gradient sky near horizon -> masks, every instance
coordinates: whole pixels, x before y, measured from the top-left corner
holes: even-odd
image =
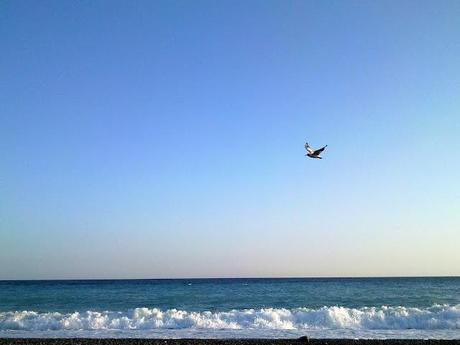
[[[143,1],[0,1],[0,279],[334,276],[460,275],[460,1]],[[322,160],[306,159],[303,146],[306,139],[314,146],[329,145]]]

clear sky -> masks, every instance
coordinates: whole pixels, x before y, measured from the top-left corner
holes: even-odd
[[[460,275],[460,1],[0,1],[0,279],[315,276]],[[322,161],[305,158],[303,144],[306,139],[315,147],[329,144]]]

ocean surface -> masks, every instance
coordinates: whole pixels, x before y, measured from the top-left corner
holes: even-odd
[[[197,279],[175,280],[89,280],[67,281],[0,281],[0,337],[148,337],[171,338],[193,337],[208,338],[252,337],[273,338],[308,336],[322,338],[425,338],[460,339],[460,278],[448,277],[444,278],[316,278],[294,279]]]

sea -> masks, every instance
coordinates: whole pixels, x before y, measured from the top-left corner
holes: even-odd
[[[317,338],[413,338],[460,339],[460,277],[421,278],[301,278],[255,279],[92,280],[34,281],[0,281],[0,337],[36,337],[45,338],[68,337],[111,338],[294,338],[302,336]]]

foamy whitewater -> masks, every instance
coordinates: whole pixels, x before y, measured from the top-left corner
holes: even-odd
[[[436,304],[429,306],[376,306],[350,307],[334,305],[314,308],[310,307],[269,307],[220,310],[191,310],[175,308],[140,307],[129,308],[124,311],[83,310],[67,312],[58,304],[60,311],[36,311],[28,310],[0,311],[0,337],[169,337],[213,337],[218,338],[241,337],[295,337],[306,334],[313,337],[370,338],[438,338],[453,339],[460,338],[460,304]],[[279,298],[274,302],[274,295],[289,297],[285,290],[287,281],[270,281],[264,282],[259,280],[255,282],[224,282],[224,287],[220,293],[222,300],[215,299],[214,305],[222,308],[224,297],[242,301],[241,295],[245,294],[243,301],[250,305],[252,290],[265,290],[265,299],[275,304],[282,304]],[[290,283],[291,290],[316,295],[318,286],[323,288],[323,296],[328,294],[326,287],[336,292],[342,292],[341,300],[352,302],[341,289],[340,285],[348,285],[347,291],[353,295],[361,289],[369,289],[369,281],[356,285],[356,281],[320,281],[296,281]],[[161,282],[156,285],[156,292],[161,290],[163,294],[162,298],[172,304],[182,304],[168,298],[168,291],[195,299],[203,293],[210,293],[210,288],[216,289],[219,283],[215,282],[194,282],[198,287],[189,282],[164,286]],[[57,287],[49,284],[48,289],[41,286],[40,295],[45,298],[47,290],[54,297],[59,296],[64,299],[70,297],[57,292],[59,289],[77,293],[79,289],[90,289],[94,295],[96,286],[68,285]],[[147,283],[124,286],[115,281],[121,299],[134,291],[144,294],[153,287]],[[404,289],[405,281],[399,281],[392,289],[387,286],[379,291],[393,302],[396,296],[390,293]],[[112,286],[104,282],[105,289],[97,286],[110,296]],[[233,290],[241,294],[221,295],[225,290]],[[98,295],[102,304],[107,303],[107,295]],[[364,297],[358,294],[353,298],[355,303]],[[257,298],[264,298],[253,295],[254,305],[259,303]],[[458,292],[458,288],[450,284],[453,293]],[[201,304],[196,302],[192,307],[203,307],[203,300]],[[151,296],[154,301],[160,297],[156,294]],[[433,289],[439,292],[439,282]],[[123,305],[123,301],[116,303],[112,301],[116,305]],[[67,301],[71,306],[76,301]],[[371,284],[371,290],[378,287]],[[299,288],[307,286],[307,290]],[[98,301],[90,301],[96,305]],[[257,287],[250,287],[251,283]]]

